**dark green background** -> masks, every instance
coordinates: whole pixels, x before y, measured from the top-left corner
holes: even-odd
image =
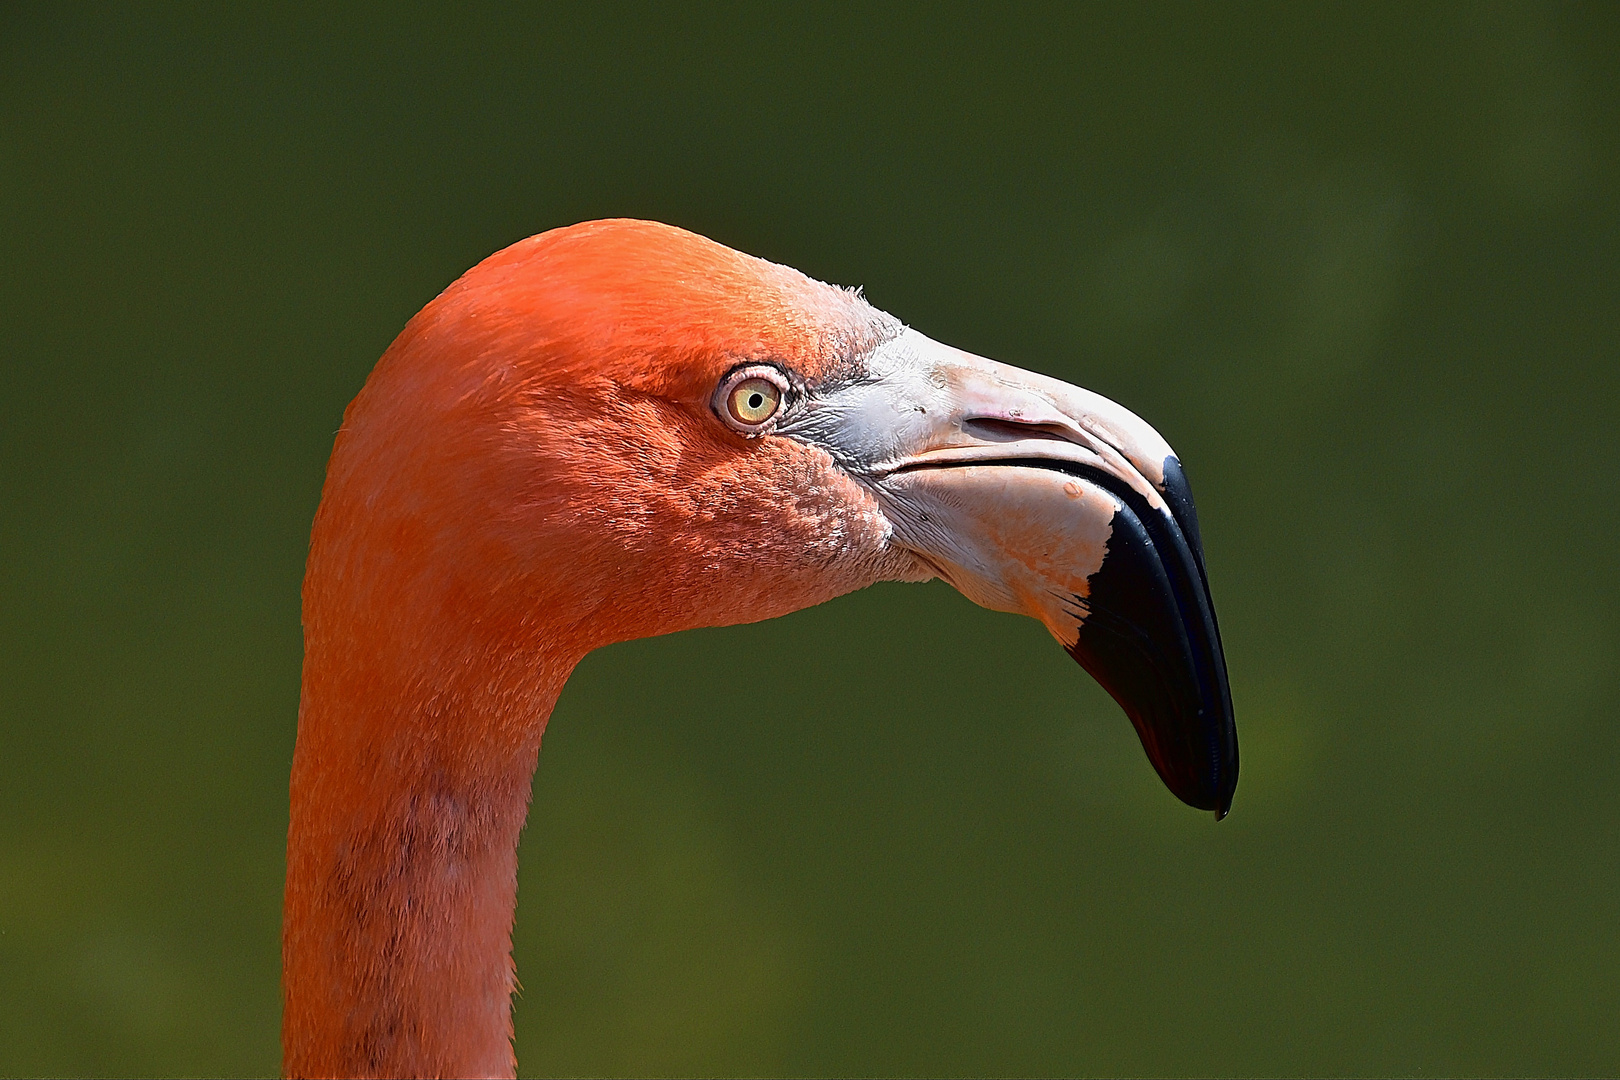
[[[0,1019],[0,1072],[270,1073],[277,1067],[279,888],[300,662],[298,587],[309,525],[340,411],[406,318],[473,262],[521,236],[594,216],[656,217],[846,285],[937,339],[1099,389],[1149,418],[1182,454],[1197,493],[1243,743],[1243,777],[1231,819],[1217,826],[1161,789],[1118,710],[1033,622],[977,610],[943,585],[880,587],[774,623],[623,645],[588,658],[567,688],[548,732],[523,851],[517,931],[519,1060],[525,1073],[1611,1073],[1620,1068],[1620,612],[1620,355],[1620,18],[1613,7],[1399,5],[888,7],[525,10],[207,6],[153,13],[0,7]]]

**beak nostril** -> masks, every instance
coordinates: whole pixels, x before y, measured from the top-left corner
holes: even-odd
[[[1029,423],[1002,418],[970,417],[962,422],[964,432],[988,442],[1009,442],[1043,439],[1083,445],[1059,425],[1050,423]]]

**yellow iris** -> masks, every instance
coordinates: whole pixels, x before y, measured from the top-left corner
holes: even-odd
[[[763,423],[775,415],[781,403],[781,391],[772,381],[756,377],[743,380],[732,389],[728,398],[728,407],[733,418],[744,424],[755,425]]]

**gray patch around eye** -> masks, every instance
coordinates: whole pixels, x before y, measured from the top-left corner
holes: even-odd
[[[857,475],[892,459],[931,422],[929,414],[943,408],[939,399],[943,391],[928,355],[916,345],[920,335],[908,330],[864,355],[859,374],[810,387],[803,401],[785,414],[775,429],[776,433],[824,449],[844,469]]]
[[[904,335],[908,329],[900,320],[868,304],[856,289],[840,289],[859,309],[847,330],[822,333],[818,351],[827,358],[816,378],[805,382],[807,393],[814,395],[832,393],[868,378],[872,358]]]

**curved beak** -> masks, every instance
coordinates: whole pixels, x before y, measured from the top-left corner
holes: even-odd
[[[988,608],[1035,616],[1124,709],[1162,781],[1184,802],[1224,818],[1231,805],[1238,774],[1238,749],[1225,661],[1207,583],[1193,499],[1176,455],[1152,427],[1118,404],[1081,388],[956,350],[909,330],[872,358],[867,378],[813,401],[806,426],[844,449],[843,464],[871,484],[893,525],[896,540],[969,598]]]

